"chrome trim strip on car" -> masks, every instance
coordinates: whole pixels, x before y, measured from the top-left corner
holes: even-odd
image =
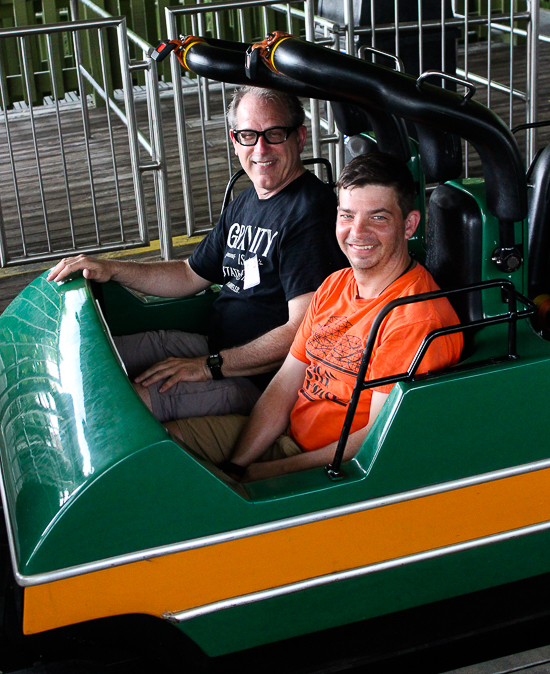
[[[204,547],[251,537],[266,533],[290,528],[404,502],[511,477],[550,468],[550,458],[539,461],[507,468],[482,474],[363,501],[287,518],[197,538],[181,542],[144,550],[39,574],[29,575],[20,574],[14,565],[16,582],[22,586],[34,586],[128,564]],[[10,547],[14,542],[10,535]]]
[[[18,581],[18,574],[16,570],[18,569],[15,541],[11,524],[9,512],[7,495],[3,479],[0,479],[0,494],[2,505],[6,529],[12,567],[17,583]],[[3,476],[4,472],[1,455],[0,457],[0,469]]]
[[[457,553],[477,547],[481,547],[543,531],[550,529],[550,520],[536,525],[532,525],[518,529],[440,548],[353,569],[334,573],[302,581],[220,601],[179,612],[166,612],[162,614],[163,618],[172,623],[180,623],[213,613],[262,601],[291,594],[298,592],[379,572]]]

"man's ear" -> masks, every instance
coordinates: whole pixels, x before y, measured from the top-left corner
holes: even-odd
[[[420,221],[421,215],[418,210],[414,210],[410,212],[405,220],[405,239],[407,240],[411,238],[414,234],[417,228]]]
[[[301,153],[304,149],[306,141],[307,135],[307,129],[305,125],[301,125],[303,126],[298,127],[297,131],[299,152]]]

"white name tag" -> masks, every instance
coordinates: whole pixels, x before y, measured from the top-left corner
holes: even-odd
[[[243,289],[252,288],[260,283],[260,275],[259,271],[258,260],[256,256],[245,260],[244,263],[244,280]]]

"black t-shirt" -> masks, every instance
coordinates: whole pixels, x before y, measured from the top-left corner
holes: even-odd
[[[209,341],[211,353],[247,343],[288,321],[288,301],[305,293],[314,291],[329,274],[348,265],[347,260],[340,250],[335,237],[336,209],[336,198],[333,191],[307,170],[277,194],[265,200],[259,199],[253,186],[241,193],[223,212],[217,225],[197,247],[189,260],[191,268],[201,277],[223,286],[212,310],[209,333]]]

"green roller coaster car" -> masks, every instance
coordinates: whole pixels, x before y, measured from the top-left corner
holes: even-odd
[[[141,298],[113,283],[100,286],[78,277],[56,285],[41,275],[0,316],[0,435],[1,487],[13,572],[21,593],[23,629],[26,635],[113,616],[147,615],[173,624],[211,657],[419,606],[550,572],[550,444],[546,426],[550,373],[550,345],[532,325],[534,280],[528,274],[535,212],[527,213],[527,186],[500,159],[520,156],[502,124],[460,96],[432,87],[414,89],[397,72],[395,108],[406,117],[408,101],[426,111],[426,124],[438,124],[434,110],[444,109],[460,118],[465,135],[478,126],[506,147],[501,154],[486,150],[490,182],[460,179],[438,187],[431,199],[426,260],[442,286],[462,289],[457,305],[469,343],[462,362],[456,368],[424,376],[402,373],[357,455],[334,480],[322,468],[243,485],[176,443],[139,400],[118,359],[110,335],[165,328],[202,331],[216,292],[184,300]],[[350,73],[375,88],[379,78],[391,92],[386,69],[361,65],[327,49],[327,69]],[[297,64],[305,47],[288,38],[276,53]],[[492,183],[503,174],[503,200]]]

